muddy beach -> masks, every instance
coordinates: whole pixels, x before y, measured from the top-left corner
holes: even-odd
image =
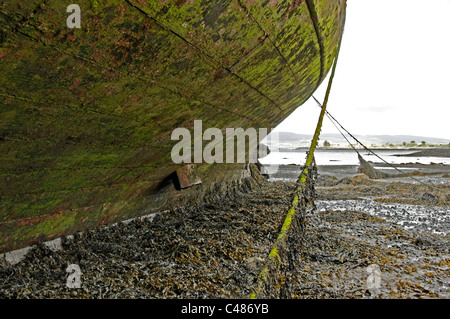
[[[430,188],[408,178],[398,178],[378,180],[371,180],[364,175],[357,175],[332,182],[329,177],[322,179],[322,186],[317,186],[317,214],[310,216],[306,232],[308,240],[305,245],[302,269],[298,273],[296,289],[300,298],[450,298],[450,190],[447,179],[440,174],[433,174],[433,179],[421,179],[430,183],[435,182],[435,188]],[[368,279],[374,266],[379,270],[379,286],[375,289],[369,289]]]
[[[130,222],[91,231],[62,242],[62,251],[53,251],[42,245],[30,251],[22,261],[15,265],[3,265],[0,269],[0,297],[5,298],[248,298],[253,284],[266,257],[268,249],[274,241],[288,205],[292,183],[265,183],[259,188],[245,193],[237,192],[202,205],[163,212]],[[69,264],[78,264],[82,272],[80,289],[71,289],[66,286],[68,275],[65,270]]]
[[[62,240],[62,250],[53,251],[44,245],[35,246],[19,263],[11,265],[4,262],[0,267],[0,298],[248,298],[279,230],[290,202],[294,185],[292,181],[267,181],[245,192],[237,191],[200,205],[161,212],[136,220],[90,231]],[[448,172],[432,168],[434,174],[419,176],[434,184],[434,188],[427,187],[407,178],[376,180],[354,173],[353,168],[331,167],[320,171],[316,189],[317,195],[315,212],[305,217],[306,226],[303,234],[301,255],[292,276],[292,298],[450,298],[450,218],[449,214],[450,192]],[[74,263],[80,267],[81,288],[75,289],[67,287],[67,266]],[[287,170],[297,169],[291,166]]]

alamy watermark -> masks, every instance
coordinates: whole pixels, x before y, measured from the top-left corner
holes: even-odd
[[[368,290],[374,295],[378,293],[381,286],[381,271],[379,265],[375,264],[370,264],[366,269],[366,271],[369,275],[366,281]]]
[[[71,264],[67,267],[66,272],[70,274],[67,278],[66,285],[69,288],[81,288],[81,277],[82,273],[80,267],[76,264]]]
[[[204,130],[202,120],[194,120],[193,134],[186,128],[177,128],[172,131],[171,139],[180,141],[174,145],[171,152],[172,161],[177,164],[188,163],[257,163],[258,159],[267,155],[267,147],[258,148],[258,146],[263,139],[270,141],[271,149],[276,151],[278,146],[278,136],[277,132],[273,132],[268,136],[268,128],[248,128],[245,130],[242,128],[226,128],[225,133],[218,128],[208,128]],[[272,169],[277,169],[275,164]]]
[[[66,23],[68,28],[81,28],[81,10],[79,5],[75,4],[71,4],[67,7],[66,11],[67,13],[71,13],[67,18]]]

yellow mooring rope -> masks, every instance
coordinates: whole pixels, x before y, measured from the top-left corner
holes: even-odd
[[[280,271],[282,260],[280,255],[280,251],[288,249],[288,232],[292,229],[293,219],[297,220],[300,218],[299,214],[299,202],[302,210],[304,212],[308,203],[304,200],[301,200],[301,196],[305,196],[308,187],[308,181],[309,169],[313,163],[314,157],[314,152],[318,142],[320,133],[333,80],[339,55],[345,21],[345,16],[338,44],[337,51],[329,80],[326,93],[317,125],[315,131],[306,159],[305,165],[299,177],[293,199],[289,208],[281,229],[275,242],[268,256],[268,259],[261,272],[257,280],[256,285],[251,294],[250,299],[262,298],[272,294],[267,291],[273,289],[280,289],[286,279]]]

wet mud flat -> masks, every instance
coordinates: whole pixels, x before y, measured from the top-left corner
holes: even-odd
[[[395,166],[400,169],[403,173],[412,175],[421,181],[427,183],[450,186],[450,166],[442,164],[434,164],[430,165],[415,163],[407,163],[403,164],[396,164]],[[318,165],[318,171],[322,178],[322,183],[326,183],[330,186],[337,184],[340,180],[357,175],[358,171],[359,165]],[[297,165],[281,165],[276,167],[275,171],[270,176],[270,180],[275,181],[281,180],[286,181],[295,181],[301,170],[301,166]],[[386,164],[378,163],[368,162],[379,171],[396,176],[401,174]],[[411,179],[405,179],[403,175],[398,177],[393,177],[383,180],[388,182],[397,181],[404,181],[415,184],[418,182]],[[266,167],[270,167],[270,165],[265,165]]]
[[[285,181],[268,181],[247,192],[235,192],[226,196],[218,196],[202,204],[158,213],[144,218],[93,230],[62,241],[63,250],[53,251],[42,244],[30,251],[22,261],[14,265],[0,264],[0,298],[248,298],[280,229],[292,197],[294,183]],[[316,185],[316,211],[305,216],[305,226],[301,238],[301,247],[296,266],[290,276],[290,294],[294,298],[450,298],[450,257],[449,210],[450,188],[438,181],[434,189],[402,179],[371,180],[367,176],[350,174],[339,179],[331,175],[321,174]],[[79,265],[81,272],[81,289],[67,288],[67,267],[71,264]]]
[[[444,236],[421,232],[415,232],[367,213],[356,211],[334,211],[327,209],[311,217],[306,230],[307,239],[298,268],[293,277],[293,298],[340,298],[381,298],[385,299],[422,298],[450,298],[450,273],[449,235]],[[373,277],[378,269],[378,286],[374,286]]]
[[[436,188],[431,188],[415,183],[411,183],[409,178],[370,180],[366,175],[354,175],[337,181],[329,176],[322,176],[316,189],[317,194],[317,213],[307,217],[304,247],[300,261],[294,276],[293,291],[294,298],[450,298],[450,188],[436,178]],[[374,271],[379,281],[374,287]]]

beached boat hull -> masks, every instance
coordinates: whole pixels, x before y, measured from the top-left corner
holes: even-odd
[[[346,3],[342,0],[293,1],[207,0],[202,1],[82,0],[76,1],[81,10],[81,28],[69,28],[66,22],[71,13],[66,11],[68,3],[57,0],[4,1],[0,8],[0,251],[10,250],[89,228],[149,213],[155,210],[193,202],[205,195],[241,185],[246,177],[251,178],[249,164],[197,164],[193,183],[189,181],[191,167],[173,164],[171,150],[176,141],[171,140],[171,132],[178,127],[193,128],[194,120],[202,120],[203,128],[273,128],[309,98],[323,80],[331,66],[343,21]],[[182,178],[187,176],[187,183],[180,187]]]

